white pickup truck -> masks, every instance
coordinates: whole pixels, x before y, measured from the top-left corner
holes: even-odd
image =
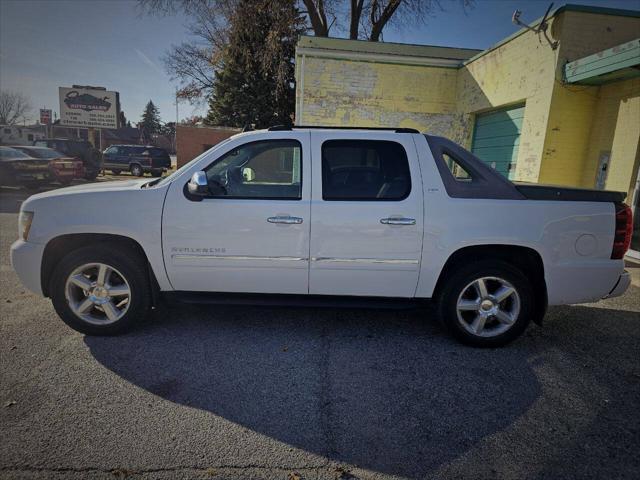
[[[12,264],[23,284],[34,292],[51,298],[58,315],[71,327],[88,335],[120,334],[144,317],[159,300],[167,297],[190,302],[226,302],[399,306],[432,298],[439,317],[457,339],[476,346],[501,346],[521,334],[531,320],[540,322],[548,305],[588,302],[623,294],[630,282],[622,260],[631,239],[631,213],[621,193],[513,184],[455,143],[408,129],[275,128],[241,133],[215,146],[166,178],[81,185],[34,195],[22,204],[19,221],[20,239],[11,246]]]

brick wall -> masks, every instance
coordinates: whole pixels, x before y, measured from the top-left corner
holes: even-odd
[[[223,127],[185,126],[177,126],[177,167],[179,168],[208,149],[240,131],[239,129]]]

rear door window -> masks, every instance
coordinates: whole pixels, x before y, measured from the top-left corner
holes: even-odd
[[[390,141],[366,140],[330,140],[324,142],[322,146],[322,191],[324,200],[333,201],[399,201],[407,198],[411,189],[411,181],[407,155],[403,146],[398,143]]]
[[[151,148],[150,151],[151,155],[155,157],[165,157],[168,155],[166,151],[162,149],[158,148]]]

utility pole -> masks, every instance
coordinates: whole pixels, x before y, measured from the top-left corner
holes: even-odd
[[[177,130],[179,118],[178,105],[178,89],[176,88],[175,98],[176,112],[176,120],[174,130],[174,151],[177,155]]]

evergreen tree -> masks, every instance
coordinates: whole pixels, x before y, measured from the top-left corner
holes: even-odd
[[[159,110],[150,99],[142,115],[142,119],[139,125],[143,137],[146,142],[150,141],[153,135],[159,133],[161,126]]]
[[[213,92],[209,102],[209,112],[206,120],[208,124],[237,127],[253,124],[258,128],[279,124],[291,125],[294,111],[295,93],[294,57],[296,40],[304,29],[304,19],[298,9],[294,0],[239,0],[231,21],[228,45],[223,53],[223,66],[216,72]]]

